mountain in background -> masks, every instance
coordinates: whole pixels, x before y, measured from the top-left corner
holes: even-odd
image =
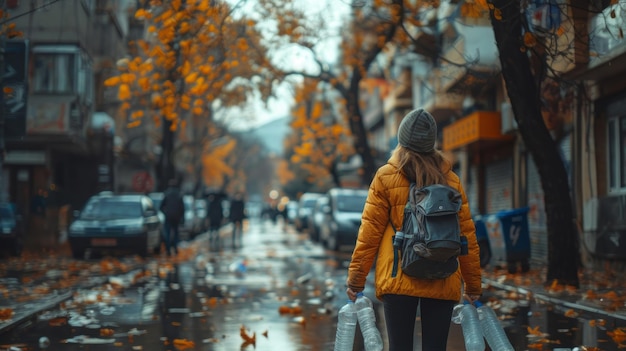
[[[284,150],[283,142],[286,136],[290,131],[290,125],[289,127],[290,117],[282,117],[262,125],[249,130],[242,133],[244,136],[248,134],[262,142],[268,152],[282,155]]]

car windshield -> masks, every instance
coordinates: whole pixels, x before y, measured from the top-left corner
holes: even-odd
[[[81,219],[126,219],[142,217],[142,210],[140,202],[136,201],[126,201],[118,199],[97,199],[88,203],[81,215]]]
[[[307,199],[309,200],[305,200],[303,204],[303,207],[308,208],[313,208],[315,205],[317,200],[315,199]]]
[[[337,207],[338,211],[345,212],[362,212],[366,201],[367,195],[342,195],[337,198]]]

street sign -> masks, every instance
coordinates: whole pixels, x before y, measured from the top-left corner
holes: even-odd
[[[9,40],[4,42],[4,58],[2,75],[0,81],[1,92],[0,101],[1,112],[5,122],[4,132],[7,139],[24,136],[26,133],[26,120],[28,87],[27,83],[28,53],[28,41],[24,40]]]

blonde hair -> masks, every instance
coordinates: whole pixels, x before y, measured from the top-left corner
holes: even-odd
[[[435,149],[431,152],[425,153],[421,153],[413,151],[405,147],[398,145],[393,151],[392,155],[396,157],[399,161],[399,171],[412,182],[415,182],[418,187],[433,184],[447,184],[447,174],[451,171],[452,165],[450,161],[445,157],[441,151]]]

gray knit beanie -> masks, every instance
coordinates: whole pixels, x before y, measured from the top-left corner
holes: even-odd
[[[398,141],[401,146],[405,147],[417,152],[424,153],[433,152],[437,135],[437,125],[432,115],[423,109],[417,109],[408,113],[401,122],[398,131]]]

